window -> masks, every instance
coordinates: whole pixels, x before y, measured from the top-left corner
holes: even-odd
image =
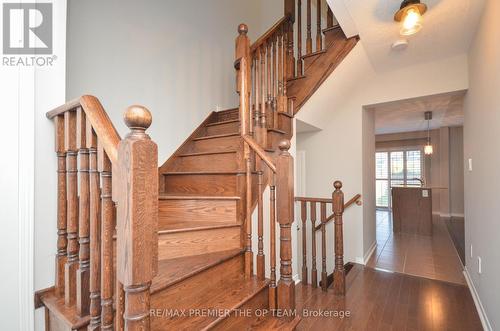
[[[376,207],[390,208],[391,204],[390,198],[391,196],[391,187],[404,185],[411,186],[420,186],[423,178],[422,170],[423,166],[423,154],[421,150],[415,150],[401,150],[377,152],[375,156],[376,160]]]

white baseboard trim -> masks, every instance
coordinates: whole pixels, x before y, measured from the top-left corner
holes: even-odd
[[[468,271],[467,267],[465,267],[463,272],[472,296],[478,313],[484,330],[488,331],[492,331],[493,329],[489,321],[486,313],[476,289]]]
[[[366,265],[366,264],[369,260],[375,251],[377,247],[377,243],[375,240],[372,245],[363,258],[363,264]]]
[[[292,278],[294,281],[296,285],[301,282],[299,275],[300,274],[295,274]]]

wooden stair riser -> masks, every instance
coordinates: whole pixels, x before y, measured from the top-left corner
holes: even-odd
[[[215,174],[186,174],[182,175],[164,174],[163,178],[164,184],[164,192],[169,194],[190,195],[236,196],[238,196],[238,182],[244,181],[244,175],[226,174],[221,175]]]
[[[307,75],[307,71],[312,64],[326,52],[324,51],[319,51],[321,52],[316,52],[309,55],[303,56],[303,62],[304,74]]]
[[[287,138],[287,134],[274,131],[268,131],[267,136],[268,147],[273,148],[274,148],[279,145],[279,142],[283,140],[285,138]]]
[[[239,150],[242,144],[240,136],[230,136],[228,137],[223,137],[211,139],[203,140],[196,140],[191,142],[189,150],[192,153],[211,152],[233,150]]]
[[[158,246],[159,248],[159,260],[190,256],[241,248],[241,242],[240,238],[241,230],[240,226],[233,227],[191,231],[167,233],[160,233]]]
[[[296,99],[294,104],[295,108],[294,111],[297,112],[314,93],[356,45],[359,38],[353,37],[354,38],[340,40],[335,43],[335,47],[330,48],[319,58],[311,65],[305,78],[289,82],[288,91],[289,97],[295,97]]]
[[[345,41],[346,37],[344,33],[341,28],[330,28],[332,29],[327,29],[323,30],[323,33],[325,37],[325,44],[326,48],[332,47],[336,41],[344,39]]]
[[[231,109],[220,111],[215,113],[215,115],[214,119],[212,123],[233,120],[238,120],[239,118],[239,108],[233,108],[235,109]]]
[[[159,200],[159,230],[168,230],[182,226],[186,221],[190,224],[202,227],[214,225],[238,225],[238,218],[237,207],[239,200],[187,200],[184,199],[180,200]]]
[[[278,129],[279,129],[286,132],[288,134],[286,135],[289,140],[293,134],[293,118],[291,118],[283,114],[279,113],[278,118]]]
[[[206,126],[205,129],[205,135],[213,135],[226,134],[231,133],[238,132],[240,127],[240,122],[234,120],[229,122],[224,122]]]
[[[79,331],[83,331],[87,330],[87,325],[82,326],[78,328],[73,328],[69,325],[68,325],[54,313],[47,308],[46,309],[45,307],[46,311],[45,317],[46,319],[45,323],[47,327],[47,331],[71,331],[75,330]]]
[[[200,155],[181,156],[176,159],[172,168],[175,171],[193,172],[200,171],[242,171],[243,167],[239,153],[233,152],[235,153],[223,153]]]

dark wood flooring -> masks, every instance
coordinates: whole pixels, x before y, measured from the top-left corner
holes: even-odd
[[[296,294],[298,313],[302,315],[302,319],[296,330],[398,330],[459,330],[467,331],[482,330],[481,323],[468,288],[463,285],[456,284],[398,273],[382,271],[356,264],[347,277],[347,293],[345,297],[334,297],[332,291],[324,292],[307,285],[298,284]],[[332,316],[308,316],[314,313],[318,314],[327,311]]]

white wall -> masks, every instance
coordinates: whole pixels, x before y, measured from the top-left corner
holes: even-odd
[[[0,181],[1,185],[0,200],[2,215],[0,222],[2,229],[0,236],[0,263],[4,269],[0,290],[2,301],[0,305],[0,319],[4,330],[22,330],[43,329],[43,314],[41,310],[35,314],[33,304],[33,294],[34,290],[53,285],[54,255],[56,248],[55,192],[53,197],[46,193],[56,182],[55,177],[56,173],[54,151],[54,133],[51,122],[46,119],[45,112],[51,108],[64,102],[66,0],[50,1],[18,1],[31,3],[36,2],[53,2],[53,29],[54,53],[57,57],[52,66],[37,67],[29,66],[8,67],[0,65],[0,88],[3,105],[4,127],[0,135],[1,149],[6,157],[0,158]]]
[[[500,161],[500,154],[498,148],[500,125],[500,44],[500,22],[497,15],[500,11],[500,2],[495,0],[487,0],[481,22],[474,40],[470,48],[469,61],[470,86],[465,101],[464,143],[465,179],[466,259],[467,269],[490,321],[492,330],[500,330],[500,317],[498,313],[500,305],[500,284],[497,279],[500,274],[500,224],[498,220],[500,213],[498,189],[500,185],[500,176],[496,175]],[[478,257],[482,258],[482,274],[478,274]],[[472,171],[468,171],[468,158],[472,159]],[[470,252],[471,244],[473,248],[472,258]]]
[[[362,177],[363,182],[362,183],[363,211],[363,262],[366,263],[374,249],[376,245],[375,237],[376,229],[376,216],[375,212],[376,204],[376,193],[374,176],[375,172],[375,152],[376,148],[375,139],[375,111],[366,109],[362,113],[362,156],[363,160]]]
[[[66,65],[66,30],[67,4],[66,0],[53,1],[54,7],[54,54],[58,56],[52,67],[48,68],[43,67],[36,69],[34,82],[35,114],[35,177],[34,186],[35,190],[34,209],[34,282],[35,290],[43,289],[54,285],[55,258],[57,235],[57,197],[56,193],[57,173],[57,166],[54,142],[55,133],[53,122],[47,119],[45,115],[47,111],[64,103],[65,99]],[[44,330],[44,309],[37,309],[35,317],[35,330]]]
[[[151,0],[144,2],[129,0],[117,0],[107,1],[89,0],[85,1],[69,0],[68,33],[67,99],[84,94],[93,94],[99,98],[122,136],[126,131],[122,118],[123,109],[132,104],[141,104],[149,108],[153,116],[153,123],[149,133],[159,146],[159,163],[163,163],[202,121],[210,111],[235,107],[238,100],[235,92],[234,47],[238,24],[244,22],[249,25],[249,36],[253,40],[275,22],[274,15],[268,14],[269,23],[260,19],[263,1],[227,0],[200,1],[196,0]]]
[[[429,63],[420,64],[392,71],[377,73],[372,67],[362,44],[358,43],[354,49],[297,114],[298,119],[322,129],[320,132],[299,134],[297,140],[297,150],[306,150],[307,184],[307,196],[327,196],[332,193],[332,181],[339,179],[343,181],[345,196],[348,198],[356,194],[374,190],[366,187],[370,181],[363,175],[363,170],[368,173],[367,168],[363,168],[364,161],[373,156],[368,147],[365,152],[372,155],[364,155],[363,145],[370,146],[363,136],[363,129],[368,129],[367,121],[363,127],[363,119],[369,120],[363,113],[363,107],[379,103],[466,89],[468,85],[467,66],[467,58],[465,54]],[[369,215],[375,213],[373,204],[367,203],[361,208],[350,208],[345,215],[345,254],[347,260],[362,261],[376,239],[372,220],[367,220],[368,229],[364,229],[363,214]]]
[[[449,169],[450,179],[450,212],[451,216],[459,217],[463,217],[464,213],[464,164],[463,141],[463,127],[450,127],[450,149],[449,147],[450,155]]]

